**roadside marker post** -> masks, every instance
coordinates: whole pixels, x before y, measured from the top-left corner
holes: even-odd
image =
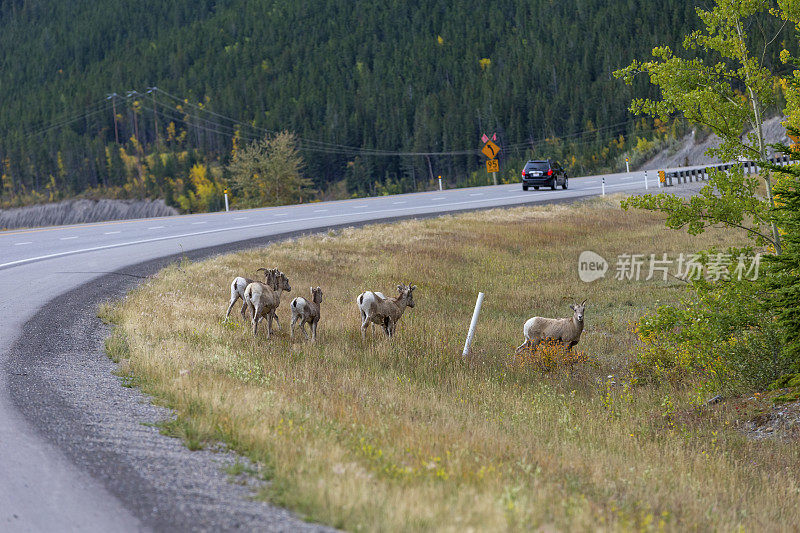
[[[601,191],[602,196],[605,196],[605,178],[603,175],[601,185],[602,193]]]
[[[225,209],[226,212],[230,211],[229,210],[228,191],[228,189],[224,189]]]
[[[644,173],[644,177],[645,189],[647,190],[649,189],[648,182],[648,177],[647,170],[645,170]]]
[[[484,297],[484,292],[479,292],[477,299],[475,309],[471,321],[469,328],[468,335],[464,347],[462,354],[462,357],[466,357],[468,355],[475,330],[480,311]]]
[[[442,185],[442,178],[440,174],[438,177],[439,190],[441,191],[443,190]]]
[[[626,172],[628,173],[630,172],[629,163],[629,158],[626,157],[625,162],[626,160]]]

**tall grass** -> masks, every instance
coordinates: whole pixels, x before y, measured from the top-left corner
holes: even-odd
[[[735,427],[742,416],[736,409],[696,410],[685,408],[686,392],[638,385],[625,379],[634,338],[628,324],[659,302],[677,301],[683,290],[681,282],[603,280],[588,285],[577,280],[577,254],[589,248],[610,259],[620,253],[678,253],[734,242],[731,234],[713,230],[695,238],[666,230],[652,214],[623,212],[614,205],[599,201],[573,206],[526,207],[343,230],[164,270],[118,304],[106,305],[102,314],[121,325],[115,334],[126,338],[122,369],[146,391],[178,411],[179,420],[168,428],[195,447],[217,439],[258,461],[271,487],[261,496],[312,519],[350,530],[483,530],[548,529],[565,530],[630,529],[792,529],[800,522],[800,455],[796,445],[748,441]],[[263,266],[279,266],[290,277],[294,297],[319,284],[325,292],[317,345],[289,339],[287,304],[277,310],[285,328],[271,339],[253,338],[245,322],[223,320],[231,278]],[[586,357],[542,373],[535,365],[509,365],[511,351],[522,341],[521,324],[532,315],[569,316],[569,302],[587,298],[586,328],[578,348]],[[414,282],[416,307],[406,311],[391,342],[379,333],[362,342],[355,296],[367,289],[392,293],[399,282]],[[460,353],[478,290],[487,293],[471,357],[462,360]]]

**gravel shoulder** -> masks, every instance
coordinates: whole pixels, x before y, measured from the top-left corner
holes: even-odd
[[[154,425],[173,416],[170,410],[151,404],[150,399],[137,389],[124,386],[124,380],[114,374],[116,366],[104,353],[104,341],[110,330],[96,316],[99,302],[122,297],[141,280],[182,257],[195,260],[219,253],[258,246],[293,235],[240,242],[221,248],[206,249],[143,263],[103,277],[58,297],[40,310],[25,326],[25,335],[11,349],[7,366],[10,394],[16,407],[46,439],[54,443],[80,468],[99,480],[141,520],[145,528],[160,531],[218,531],[239,529],[265,531],[319,531],[328,529],[304,522],[288,511],[254,499],[258,486],[254,480],[240,477],[234,480],[224,469],[241,459],[230,451],[191,451],[178,439],[162,435]]]

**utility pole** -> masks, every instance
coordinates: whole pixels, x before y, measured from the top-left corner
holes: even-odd
[[[139,146],[139,150],[141,150],[141,142],[139,136],[138,123],[138,119],[136,111],[136,107],[135,102],[136,104],[135,96],[139,94],[137,91],[133,90],[127,93],[128,98],[134,97],[134,104],[132,107],[133,116],[134,120],[134,132],[137,143]]]
[[[117,119],[116,105],[116,101],[117,93],[112,93],[107,96],[107,101],[109,98],[112,102],[113,116],[114,123],[115,139],[116,144],[119,144],[119,139]]]
[[[157,89],[157,87],[148,87],[147,93],[151,94],[152,100],[154,117],[155,133],[155,142],[157,147],[159,144],[159,132],[158,127],[157,112],[155,98],[155,92]]]

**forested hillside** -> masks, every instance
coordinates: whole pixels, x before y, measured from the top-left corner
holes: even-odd
[[[297,134],[306,174],[320,191],[339,183],[344,194],[364,194],[425,188],[435,174],[456,185],[487,179],[478,150],[480,134],[496,132],[503,150],[502,177],[515,177],[521,158],[555,154],[577,173],[611,167],[622,152],[664,125],[632,120],[626,108],[634,92],[610,76],[613,70],[647,54],[657,44],[676,46],[697,22],[692,1],[499,0],[489,3],[466,0],[423,0],[418,2],[227,0],[121,1],[0,0],[0,164],[3,205],[61,198],[91,189],[101,195],[162,197],[186,210],[214,209],[232,149],[269,132],[288,130]],[[646,86],[633,88],[638,95],[646,94]]]

